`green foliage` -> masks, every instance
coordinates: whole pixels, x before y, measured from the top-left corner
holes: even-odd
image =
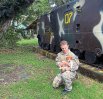
[[[11,27],[13,26],[9,27],[8,31],[4,33],[4,34],[1,40],[0,45],[2,47],[12,48],[16,47],[16,43],[19,38],[18,37],[18,33],[16,32],[15,31],[13,27]]]
[[[2,0],[0,6],[0,16],[1,22],[0,20],[1,25],[5,23],[5,21],[10,19],[14,18],[13,22],[17,21],[17,24],[24,23],[24,25],[27,25],[31,23],[38,17],[43,14],[49,11],[50,9],[49,5],[48,4],[48,0],[41,0],[38,2],[34,2],[29,8],[24,11],[24,9],[34,1],[35,0]],[[6,47],[10,47],[10,48],[15,46],[17,44],[15,43],[17,39],[17,34],[20,34],[20,32],[22,36],[24,35],[25,37],[24,32],[24,30],[16,31],[15,33],[15,29],[14,31],[12,27],[7,31],[5,32],[7,33],[3,33],[3,36],[0,43],[0,46]],[[21,11],[22,13],[20,13]],[[22,14],[22,16],[20,15]]]
[[[22,11],[26,8],[32,3],[34,3],[32,2],[36,0],[4,0],[0,2],[0,17],[1,21],[0,19],[0,24],[2,24],[8,20],[11,19],[17,14],[21,11]]]
[[[49,12],[51,9],[48,3],[48,0],[39,0],[39,2],[35,2],[29,7],[28,8],[26,12],[25,11],[25,16],[27,16],[26,20],[24,20],[24,24],[25,23],[29,24],[32,23],[32,21],[33,21],[40,16],[44,14]]]
[[[30,46],[38,46],[38,42],[37,38],[33,39],[22,39],[17,42],[18,45],[21,46],[27,45]]]

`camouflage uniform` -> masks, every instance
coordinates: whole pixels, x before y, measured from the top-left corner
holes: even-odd
[[[74,53],[70,51],[66,54],[64,54],[61,50],[61,52],[57,54],[56,61],[56,65],[58,66],[61,61],[67,61],[66,58],[68,56],[69,56],[73,57],[73,61],[72,59],[73,63],[72,67],[69,67],[71,68],[64,71],[65,72],[60,72],[54,79],[53,83],[53,87],[56,88],[60,86],[58,85],[64,84],[65,86],[65,90],[71,91],[72,89],[72,80],[75,78],[76,74],[76,70],[77,70],[79,66],[79,62],[78,58]]]

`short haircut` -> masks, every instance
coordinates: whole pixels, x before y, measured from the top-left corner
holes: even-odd
[[[64,45],[68,45],[68,42],[64,40],[63,39],[60,43],[60,46]]]

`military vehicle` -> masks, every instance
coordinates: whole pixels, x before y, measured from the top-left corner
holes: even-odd
[[[67,40],[70,46],[70,49],[81,58],[81,57],[85,59],[88,63],[95,63],[97,60],[102,58],[103,56],[103,0],[73,0],[68,3],[58,7],[55,7],[51,12],[41,16],[38,20],[37,23],[37,28],[38,38],[39,44],[42,49],[48,50],[54,52],[59,52],[60,50],[59,44],[61,40]]]

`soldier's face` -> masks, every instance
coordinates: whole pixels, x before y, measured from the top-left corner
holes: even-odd
[[[60,46],[63,52],[64,53],[66,53],[64,54],[68,53],[69,47],[66,43],[65,45],[62,45]]]

